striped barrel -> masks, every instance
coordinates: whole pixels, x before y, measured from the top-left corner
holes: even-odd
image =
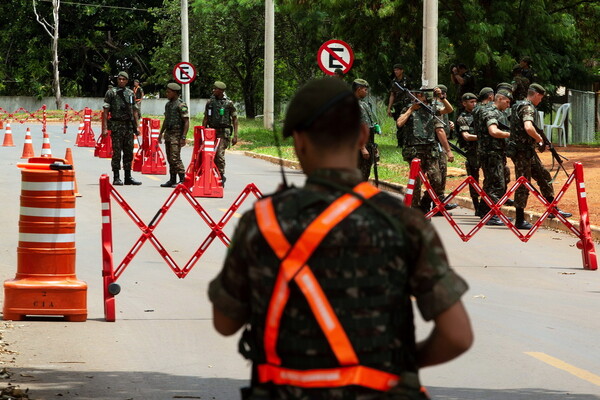
[[[4,285],[5,292],[4,319],[20,320],[26,315],[64,315],[68,320],[81,321],[87,318],[86,300],[87,286],[84,282],[78,281],[75,274],[76,249],[75,244],[75,211],[74,170],[52,170],[47,167],[56,161],[67,163],[64,159],[48,158],[31,158],[22,171],[19,228],[19,241],[17,251],[17,272],[14,280],[6,281]]]

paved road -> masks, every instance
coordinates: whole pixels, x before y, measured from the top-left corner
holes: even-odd
[[[110,173],[110,160],[94,158],[92,149],[74,147],[75,125],[64,136],[60,125],[49,125],[53,155],[64,156],[66,147],[72,147],[81,198],[77,200],[77,276],[88,283],[88,322],[69,323],[49,318],[10,323],[5,321],[2,336],[16,354],[0,354],[0,358],[14,374],[10,381],[32,390],[32,398],[39,399],[171,399],[175,398],[238,399],[238,388],[247,383],[248,365],[236,352],[237,338],[222,338],[212,330],[210,306],[206,296],[207,283],[217,274],[226,247],[218,240],[213,243],[184,281],[175,276],[148,242],[119,280],[123,290],[116,298],[117,322],[104,322],[101,273],[99,174]],[[422,371],[423,380],[435,399],[550,400],[600,400],[600,347],[595,336],[600,330],[600,273],[581,270],[581,254],[575,247],[576,238],[542,229],[528,244],[521,243],[507,229],[487,227],[468,243],[461,242],[444,218],[433,219],[443,239],[453,266],[467,279],[471,287],[464,299],[477,334],[474,348],[454,362]],[[2,234],[0,244],[0,279],[15,277],[19,210],[20,172],[16,166],[23,148],[24,126],[13,126],[14,148],[0,147],[0,190]],[[230,152],[228,156],[228,179],[224,199],[199,199],[213,219],[219,219],[247,183],[254,182],[265,194],[275,189],[280,179],[277,166]],[[178,263],[184,264],[210,230],[181,197],[154,232]],[[144,185],[117,189],[146,223],[150,221],[170,192],[158,186],[167,176],[136,176]],[[114,205],[115,260],[120,261],[140,234],[138,228]],[[458,210],[453,215],[466,230],[477,221],[466,210]],[[38,154],[42,143],[40,128],[32,125],[34,148]],[[287,178],[298,185],[304,181],[301,173],[287,170]],[[431,325],[420,320],[416,329],[419,337],[426,335]],[[239,215],[235,216],[224,231],[230,235]],[[190,148],[184,149],[184,162],[190,159]],[[240,209],[249,209],[249,200]]]

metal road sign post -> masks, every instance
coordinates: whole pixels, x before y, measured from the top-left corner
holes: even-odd
[[[334,75],[337,68],[341,69],[344,74],[349,73],[354,61],[354,54],[350,45],[340,40],[329,40],[320,47],[317,53],[317,61],[322,71],[329,75]]]

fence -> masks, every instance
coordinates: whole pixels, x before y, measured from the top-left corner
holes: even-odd
[[[568,102],[572,104],[569,113],[569,117],[572,129],[568,139],[568,143],[591,143],[595,142],[595,118],[596,114],[595,105],[595,94],[592,92],[573,90],[571,88],[568,92]]]

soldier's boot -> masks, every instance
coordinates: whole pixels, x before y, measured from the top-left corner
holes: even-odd
[[[472,201],[476,216],[480,216],[479,205],[479,198],[477,197],[472,197]]]
[[[136,185],[134,186],[142,185],[142,182],[136,180],[131,177],[131,170],[127,170],[125,171],[124,184],[127,185]]]
[[[122,180],[120,178],[120,174],[119,170],[114,170],[113,173],[113,186],[122,186],[123,184]]]
[[[177,183],[176,178],[177,175],[175,174],[170,174],[170,179],[166,182],[165,183],[160,185],[160,187],[172,188],[172,187],[176,186]]]
[[[560,215],[564,217],[564,218],[568,218],[572,216],[572,213],[561,211],[557,206],[556,209]],[[547,217],[552,219],[556,217],[554,213],[550,213]],[[546,200],[550,203],[551,203],[554,201],[554,197],[551,197]]]
[[[183,184],[185,181],[185,173],[179,173],[178,176],[179,176],[179,180],[178,184]]]
[[[515,226],[517,229],[524,230],[529,230],[533,227],[532,226],[529,222],[525,221],[524,214],[524,208],[516,207],[516,217]]]

